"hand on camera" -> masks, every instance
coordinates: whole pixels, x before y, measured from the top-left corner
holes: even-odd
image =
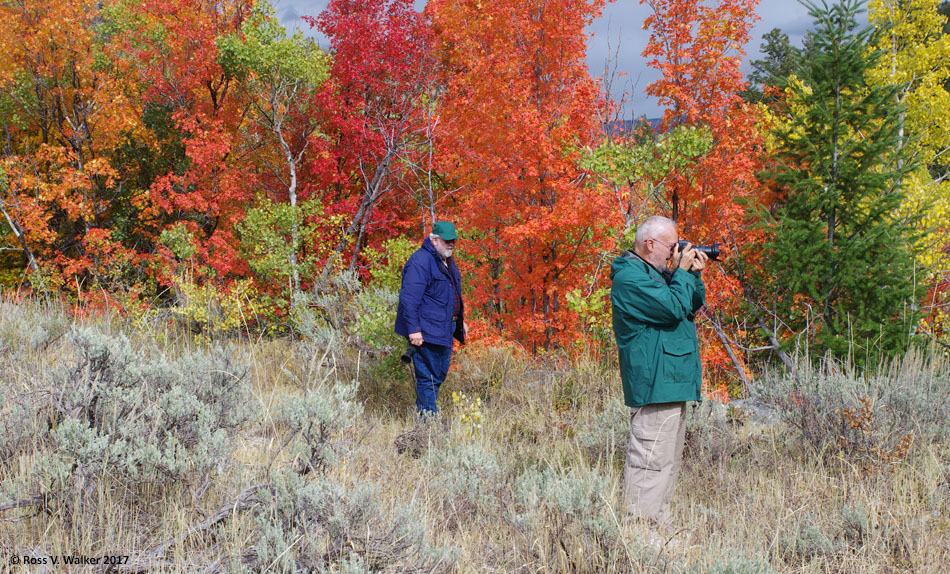
[[[418,333],[413,333],[409,334],[409,341],[412,345],[417,346],[421,346],[423,343],[423,337],[421,332],[416,332]]]
[[[696,254],[696,256],[690,269],[690,270],[695,271],[701,271],[705,268],[709,258],[707,254],[703,252],[699,252],[692,249],[689,250]]]
[[[674,253],[674,262],[677,262],[674,266],[684,270],[690,270],[695,262],[698,253],[693,249],[691,244],[687,243],[687,246],[681,250],[679,244],[676,245]]]

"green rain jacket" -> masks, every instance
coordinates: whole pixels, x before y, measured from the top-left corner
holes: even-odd
[[[701,400],[701,365],[694,319],[697,312],[705,303],[705,286],[698,272],[676,269],[668,283],[659,271],[634,253],[628,251],[613,261],[611,269],[612,288],[611,293],[613,327],[619,352],[619,360],[625,403],[630,407],[661,403]]]

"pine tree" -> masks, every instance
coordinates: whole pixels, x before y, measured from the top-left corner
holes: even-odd
[[[874,30],[857,27],[861,1],[847,0],[832,6],[805,2],[816,23],[810,49],[797,52],[796,73],[787,83],[788,109],[775,130],[780,143],[774,170],[767,175],[779,198],[770,213],[760,213],[771,237],[766,249],[774,296],[772,307],[790,329],[789,335],[806,332],[819,351],[829,350],[839,356],[849,354],[860,363],[881,352],[889,354],[903,349],[917,316],[913,309],[915,216],[901,211],[905,193],[900,181],[914,166],[898,143],[900,106],[895,100],[896,86],[868,85],[868,74],[882,54],[874,49]]]
[[[760,49],[764,57],[758,60],[753,60],[750,64],[751,70],[747,78],[748,85],[742,96],[745,101],[754,103],[763,102],[771,102],[775,97],[770,93],[792,73],[794,51],[788,36],[778,28],[774,28],[763,36],[763,42]]]

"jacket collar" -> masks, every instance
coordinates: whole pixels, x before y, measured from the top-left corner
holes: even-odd
[[[669,284],[672,278],[673,273],[668,269],[664,268],[663,270],[658,269],[645,259],[634,251],[632,250],[627,250],[622,253],[622,256],[630,259],[642,261],[642,263],[662,277],[667,284]]]

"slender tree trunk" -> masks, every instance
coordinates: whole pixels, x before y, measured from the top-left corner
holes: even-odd
[[[5,207],[0,199],[0,212],[2,212],[6,219],[10,227],[13,231],[23,251],[27,258],[31,271],[39,277],[42,285],[42,277],[40,274],[40,269],[32,252],[25,240],[25,237],[18,225],[16,225],[8,213]]]
[[[277,134],[289,168],[288,200],[292,210],[291,231],[291,250],[288,257],[291,274],[291,305],[295,308],[295,303],[300,286],[297,253],[300,243],[297,216],[297,196],[296,191],[297,183],[296,162],[279,126]]]
[[[396,153],[395,149],[391,149],[387,152],[364,191],[364,197],[351,223],[340,242],[334,250],[336,256],[341,256],[350,243],[350,238],[356,234],[358,240],[362,236],[373,209],[384,193],[383,185],[389,175],[391,163]],[[350,260],[349,271],[355,270],[358,251]],[[332,267],[332,260],[327,262],[322,274],[325,278]]]
[[[726,336],[722,327],[719,321],[712,313],[707,310],[705,314],[720,340],[730,359],[734,366],[736,372],[745,388],[749,387],[749,380],[742,365],[732,349],[730,342]]]

